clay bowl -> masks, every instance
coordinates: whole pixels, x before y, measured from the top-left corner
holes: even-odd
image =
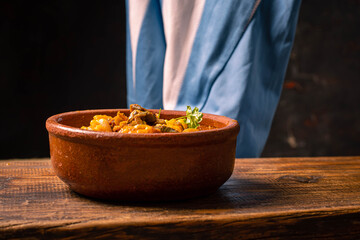
[[[216,127],[216,129],[185,133],[127,134],[81,130],[81,126],[88,125],[94,115],[103,114],[115,116],[118,110],[129,116],[129,110],[121,109],[113,109],[111,110],[90,110],[69,112],[55,115],[47,119],[46,125],[49,135],[51,162],[56,175],[70,187],[73,191],[90,197],[111,200],[136,201],[162,201],[187,199],[206,195],[216,191],[231,176],[234,167],[236,138],[240,128],[237,121],[226,117],[209,114],[204,114],[202,124]],[[184,111],[173,111],[161,110],[161,117],[167,119],[186,115]]]

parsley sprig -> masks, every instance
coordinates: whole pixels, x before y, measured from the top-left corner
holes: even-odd
[[[177,118],[177,120],[186,119],[185,122],[188,126],[188,128],[196,128],[201,124],[198,124],[202,121],[203,113],[199,112],[199,109],[196,107],[195,106],[192,110],[190,106],[187,106],[186,115],[186,116],[181,117]]]

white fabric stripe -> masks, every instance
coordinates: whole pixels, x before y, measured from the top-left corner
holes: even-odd
[[[202,14],[205,3],[205,0],[185,0],[181,1],[167,0],[163,0],[162,7],[162,11],[166,44],[166,51],[164,65],[163,103],[165,109],[174,109],[176,105],[183,80],[186,70],[192,47]]]
[[[130,36],[131,40],[132,58],[133,86],[135,89],[136,77],[135,71],[136,67],[136,61],[137,45],[141,28],[144,17],[149,4],[149,0],[130,0],[128,1],[129,5],[129,16]]]

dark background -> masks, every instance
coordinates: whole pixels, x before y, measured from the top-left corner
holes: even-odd
[[[1,85],[0,89],[1,112],[0,159],[49,156],[48,141],[45,123],[46,118],[57,113],[74,110],[102,108],[126,108],[125,61],[125,9],[123,1],[100,1],[96,2],[64,1],[7,1],[0,2],[0,75]],[[317,1],[303,0],[301,8],[295,41],[281,97],[268,141],[263,153],[263,157],[298,156],[315,156],[360,155],[360,84],[359,80],[360,44],[359,25],[360,0],[338,1]]]

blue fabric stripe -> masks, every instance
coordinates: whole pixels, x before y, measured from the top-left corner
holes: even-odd
[[[284,8],[283,1],[263,1],[260,5],[258,11],[254,17],[225,67],[221,73],[217,78],[208,95],[208,100],[205,104],[202,110],[205,112],[209,112],[221,115],[225,115],[238,120],[241,128],[237,142],[237,157],[259,157],[267,139],[271,126],[272,121],[280,96],[284,77],[294,37],[297,20],[300,1],[287,1],[288,5]]]
[[[135,89],[132,96],[128,97],[128,105],[136,103],[146,108],[163,108],[162,99],[163,73],[163,69],[166,45],[165,40],[160,3],[158,0],[151,0],[145,15],[140,32],[137,48],[135,72]],[[133,84],[132,80],[128,80],[128,84]]]

